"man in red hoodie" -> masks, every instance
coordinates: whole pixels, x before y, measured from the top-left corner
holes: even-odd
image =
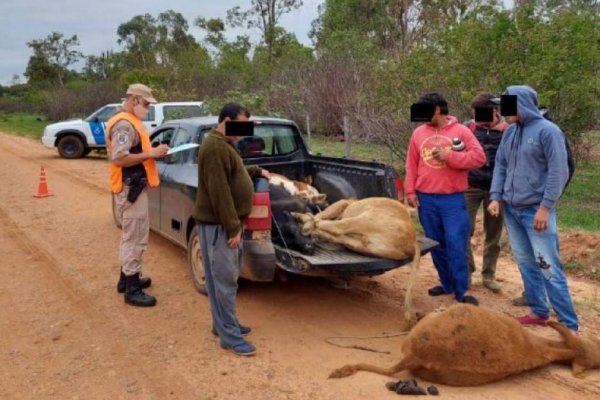
[[[474,296],[466,295],[468,288],[468,268],[467,245],[471,228],[464,193],[468,186],[468,171],[482,166],[486,160],[484,151],[472,132],[465,126],[459,123],[455,117],[448,115],[448,103],[440,93],[428,93],[419,98],[419,103],[435,107],[435,111],[430,121],[418,127],[411,136],[406,162],[406,195],[409,205],[419,208],[419,219],[427,237],[437,241],[441,245],[431,252],[441,285],[433,287],[428,291],[429,295],[436,296],[453,293],[457,301],[478,305],[478,301]]]

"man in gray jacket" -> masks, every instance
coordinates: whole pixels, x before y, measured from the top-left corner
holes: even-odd
[[[491,201],[488,210],[493,216],[498,216],[502,205],[510,244],[523,279],[526,297],[532,313],[516,319],[523,325],[544,325],[550,316],[546,296],[547,296],[560,322],[573,331],[578,331],[578,320],[569,291],[563,265],[558,252],[558,237],[555,206],[568,179],[567,155],[564,140],[559,128],[551,122],[543,118],[538,109],[537,93],[529,86],[510,86],[505,94],[517,96],[517,116],[505,116],[508,123],[512,124],[505,132],[497,154],[490,194]]]

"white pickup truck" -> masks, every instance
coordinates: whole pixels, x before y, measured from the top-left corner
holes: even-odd
[[[67,159],[82,158],[93,150],[105,150],[106,146],[105,133],[105,127],[107,120],[116,113],[120,103],[114,103],[103,106],[84,119],[74,119],[50,124],[45,127],[42,138],[42,143],[49,148],[57,148],[60,156]],[[165,120],[204,116],[210,113],[200,100],[195,102],[167,102],[152,104],[144,122],[150,133]]]

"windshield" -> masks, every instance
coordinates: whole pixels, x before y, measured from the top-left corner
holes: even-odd
[[[86,118],[86,121],[91,122],[105,122],[116,113],[117,109],[117,105],[108,105],[103,107],[96,111]]]

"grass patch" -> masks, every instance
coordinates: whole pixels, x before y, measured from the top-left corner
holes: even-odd
[[[557,209],[559,228],[587,230],[590,231],[600,231],[600,163],[595,162],[585,165],[578,165],[572,180],[558,204]]]
[[[39,139],[42,137],[44,128],[48,123],[43,116],[37,114],[25,113],[6,113],[0,112],[0,131],[13,134]]]
[[[570,275],[580,278],[585,278],[593,281],[600,282],[600,250],[596,250],[594,253],[587,256],[581,255],[570,255],[562,253],[562,254],[567,256],[563,264],[566,272]],[[561,248],[561,253],[563,249]]]
[[[580,261],[568,261],[564,263],[564,267],[566,272],[577,275],[578,274],[580,274],[585,271],[585,268]]]
[[[388,147],[381,144],[377,144],[357,142],[352,142],[351,147],[351,158],[359,160],[368,161],[376,160],[391,165],[399,171],[404,170],[404,162],[396,157],[393,157],[392,153]],[[343,141],[320,135],[311,135],[310,145],[310,149],[313,154],[320,154],[324,156],[337,157],[344,157],[346,154],[346,147]],[[303,136],[308,145],[308,135]]]
[[[588,298],[579,301],[575,300],[573,302],[577,310],[582,309],[587,310],[591,310],[600,313],[600,299],[598,295],[598,294],[597,290],[592,298]]]

